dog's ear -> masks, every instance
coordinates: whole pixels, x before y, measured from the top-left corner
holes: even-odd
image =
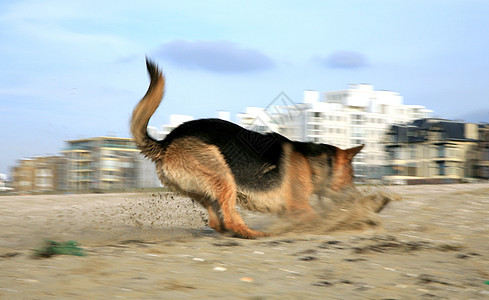
[[[355,147],[344,150],[346,154],[347,159],[350,160],[363,149],[365,145],[363,143],[362,145]]]

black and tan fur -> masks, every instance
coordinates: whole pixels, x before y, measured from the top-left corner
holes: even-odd
[[[345,150],[329,145],[292,141],[276,133],[262,134],[247,130],[235,124],[219,119],[201,119],[184,123],[172,131],[164,140],[158,141],[148,135],[147,128],[149,120],[161,102],[164,92],[165,78],[154,63],[147,59],[147,67],[151,80],[148,90],[134,110],[131,123],[131,131],[140,150],[155,163],[157,173],[162,183],[202,204],[208,210],[210,227],[221,233],[230,231],[238,236],[249,238],[268,235],[264,233],[250,229],[236,210],[236,204],[255,211],[302,216],[314,213],[309,203],[309,199],[313,194],[322,195],[330,189],[339,190],[352,185],[353,173],[351,163],[353,157],[362,149],[364,145]]]

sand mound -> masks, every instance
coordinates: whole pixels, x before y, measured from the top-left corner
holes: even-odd
[[[153,194],[120,204],[120,212],[122,219],[126,224],[135,226],[139,228],[199,228],[207,225],[207,212],[200,204],[190,199],[176,195],[172,193],[153,193]]]
[[[276,234],[282,234],[288,232],[298,233],[299,232],[315,234],[321,234],[330,233],[336,231],[362,231],[372,229],[378,229],[382,227],[382,223],[377,213],[381,211],[390,201],[396,201],[400,200],[400,196],[380,188],[365,188],[361,190],[357,189],[342,193],[335,193],[331,192],[327,196],[316,199],[312,204],[319,216],[312,218],[307,217],[296,219],[285,217],[281,218],[274,224],[270,227],[270,231]]]

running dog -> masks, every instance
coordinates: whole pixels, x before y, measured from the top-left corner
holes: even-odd
[[[292,141],[277,133],[263,134],[248,130],[230,122],[218,119],[202,119],[186,122],[176,128],[160,141],[154,139],[146,133],[149,120],[159,105],[164,95],[165,78],[155,63],[147,58],[146,62],[150,80],[150,85],[145,95],[136,106],[133,112],[131,123],[131,131],[136,144],[143,154],[154,162],[158,176],[162,183],[176,191],[197,201],[207,209],[209,218],[209,226],[220,233],[228,232],[243,238],[253,238],[269,235],[266,233],[250,229],[236,210],[236,204],[255,211],[302,216],[315,214],[308,201],[312,195],[323,195],[329,190],[338,191],[353,185],[352,159],[362,149],[364,145],[344,150],[331,145]]]

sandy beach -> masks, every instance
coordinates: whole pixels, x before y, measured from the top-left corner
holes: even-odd
[[[296,224],[277,217],[242,211],[244,219],[252,228],[274,232],[274,236],[250,240],[222,236],[206,226],[206,211],[190,200],[167,193],[145,193],[7,196],[0,196],[0,299],[297,299],[489,299],[489,183],[379,187],[377,191],[387,192],[400,197],[401,201],[392,201],[379,213],[367,212],[355,202],[325,214],[325,221],[312,224]],[[73,240],[84,250],[85,256],[59,255],[40,259],[32,258],[33,250],[42,246],[45,239],[63,242]]]

